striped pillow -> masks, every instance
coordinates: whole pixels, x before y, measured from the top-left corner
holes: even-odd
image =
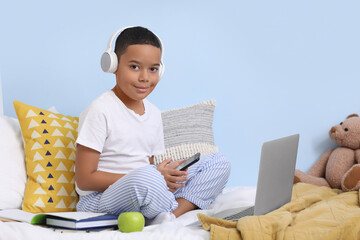
[[[162,112],[162,116],[164,132],[164,137],[166,152],[165,154],[157,155],[154,158],[155,164],[159,164],[166,159],[171,157],[174,161],[186,159],[198,152],[199,152],[203,155],[210,154],[218,151],[218,147],[214,143],[214,139],[212,126],[214,109],[216,105],[216,100],[209,100],[197,104],[182,108],[165,111]]]

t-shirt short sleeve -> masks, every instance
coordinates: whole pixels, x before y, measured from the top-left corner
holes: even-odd
[[[88,107],[84,112],[82,112],[79,118],[79,122],[78,137],[76,143],[95,150],[101,153],[103,149],[105,141],[107,134],[107,129],[106,118],[104,113],[100,106],[93,104]]]

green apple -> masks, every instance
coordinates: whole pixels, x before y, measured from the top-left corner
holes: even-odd
[[[121,213],[118,218],[118,227],[121,232],[127,233],[141,231],[144,227],[145,223],[145,219],[143,215],[139,212],[123,212],[125,213]]]

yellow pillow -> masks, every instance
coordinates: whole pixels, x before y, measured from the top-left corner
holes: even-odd
[[[76,211],[76,204],[78,200],[78,196],[75,191],[75,172],[74,174],[76,148],[75,143],[77,137],[78,117],[65,116],[61,114],[56,114],[46,110],[24,104],[18,101],[14,101],[13,103],[20,123],[22,135],[25,143],[25,147],[26,169],[28,178],[26,186],[23,204],[23,210],[34,213],[53,212]]]

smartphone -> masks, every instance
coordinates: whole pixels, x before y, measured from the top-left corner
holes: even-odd
[[[187,160],[180,164],[176,169],[176,170],[183,171],[200,160],[200,153],[197,153],[191,157]]]

